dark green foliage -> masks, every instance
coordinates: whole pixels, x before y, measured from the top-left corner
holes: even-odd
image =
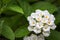
[[[58,30],[55,30],[55,31],[51,31],[51,35],[48,38],[46,38],[47,40],[60,40],[60,26],[59,23],[60,23],[60,0],[0,0],[0,36],[2,35],[8,39],[10,40],[15,40],[16,39],[16,40],[22,40],[23,37],[26,36],[30,33],[27,28],[28,26],[27,16],[29,16],[32,12],[34,12],[36,9],[41,9],[41,10],[48,10],[49,12],[55,15],[56,18],[55,23],[56,25],[59,25],[59,26],[57,27]],[[59,31],[58,31],[59,30]]]

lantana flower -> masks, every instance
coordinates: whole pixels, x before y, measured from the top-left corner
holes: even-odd
[[[35,32],[37,34],[41,33],[46,37],[48,37],[50,34],[50,29],[54,30],[56,27],[55,22],[54,24],[55,19],[54,15],[49,13],[48,10],[44,10],[44,11],[37,9],[35,12],[31,13],[31,15],[27,17],[27,19],[29,23],[28,30],[31,31]]]
[[[22,39],[25,40],[45,40],[43,35],[41,34],[38,36],[34,34],[29,35],[31,36],[26,36]]]

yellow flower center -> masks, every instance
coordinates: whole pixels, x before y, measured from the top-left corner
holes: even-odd
[[[47,15],[46,18],[49,18]]]
[[[37,21],[40,21],[40,18],[37,18]]]
[[[32,22],[32,24],[35,24],[35,22]]]

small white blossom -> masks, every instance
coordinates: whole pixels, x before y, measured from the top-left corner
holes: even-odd
[[[40,14],[44,11],[37,9],[35,12],[35,13]]]
[[[31,36],[26,36],[22,39],[25,40],[45,40],[43,35],[42,34],[38,36],[34,34],[29,35]]]
[[[31,16],[32,18],[36,18],[37,16],[37,14],[36,13],[32,13]]]
[[[48,19],[44,18],[40,21],[43,23],[47,23],[48,21]]]
[[[55,21],[55,19],[54,15],[50,14],[50,19],[51,21]]]
[[[47,11],[49,10],[45,10],[43,11],[38,9],[33,13],[31,13],[31,15],[27,17],[27,19],[29,23],[28,30],[31,31],[35,32],[37,34],[42,33],[44,36],[48,37],[50,34],[50,29],[54,30],[56,27],[56,25],[54,23],[55,19],[54,15],[51,14]]]
[[[56,26],[54,23],[50,28],[53,30],[57,27]]]
[[[29,21],[33,20],[34,19],[30,16],[28,16],[27,19]]]
[[[41,29],[40,29],[36,27],[35,26],[33,31],[34,31],[36,34],[41,33]]]
[[[41,21],[42,19],[42,17],[38,16],[34,19],[36,19],[36,21]]]
[[[29,23],[30,26],[35,26],[36,25],[36,21],[34,20],[30,20]]]
[[[38,36],[38,40],[45,40],[43,35],[41,34],[39,35]]]
[[[49,25],[53,25],[54,23],[54,21],[48,21],[47,24]]]
[[[37,8],[36,13],[37,15],[41,17],[42,15],[43,17],[43,11],[42,11],[38,9]]]
[[[50,17],[50,15],[48,11],[47,10],[43,11],[44,13],[44,17],[47,19],[51,18]]]
[[[33,31],[34,27],[32,26],[28,26],[28,29],[29,31]]]
[[[43,10],[44,14],[51,14],[47,11],[49,10],[44,10],[44,12]]]
[[[43,27],[43,23],[41,22],[37,23],[36,24],[37,29],[38,28],[42,28]]]
[[[50,26],[46,25],[43,27],[43,31],[50,31]]]
[[[50,31],[46,31],[48,32],[42,32],[45,37],[48,37],[50,35]]]

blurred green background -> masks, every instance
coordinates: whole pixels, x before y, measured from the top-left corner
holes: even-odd
[[[45,39],[48,40],[60,40],[60,0],[0,0],[0,40],[23,40],[23,37],[30,34],[30,33],[27,29],[28,25],[27,16],[28,16],[37,9],[43,10],[47,10],[52,14],[55,16],[56,20],[55,21],[55,25],[56,23],[57,27],[53,32],[51,29],[51,35],[47,38]]]

